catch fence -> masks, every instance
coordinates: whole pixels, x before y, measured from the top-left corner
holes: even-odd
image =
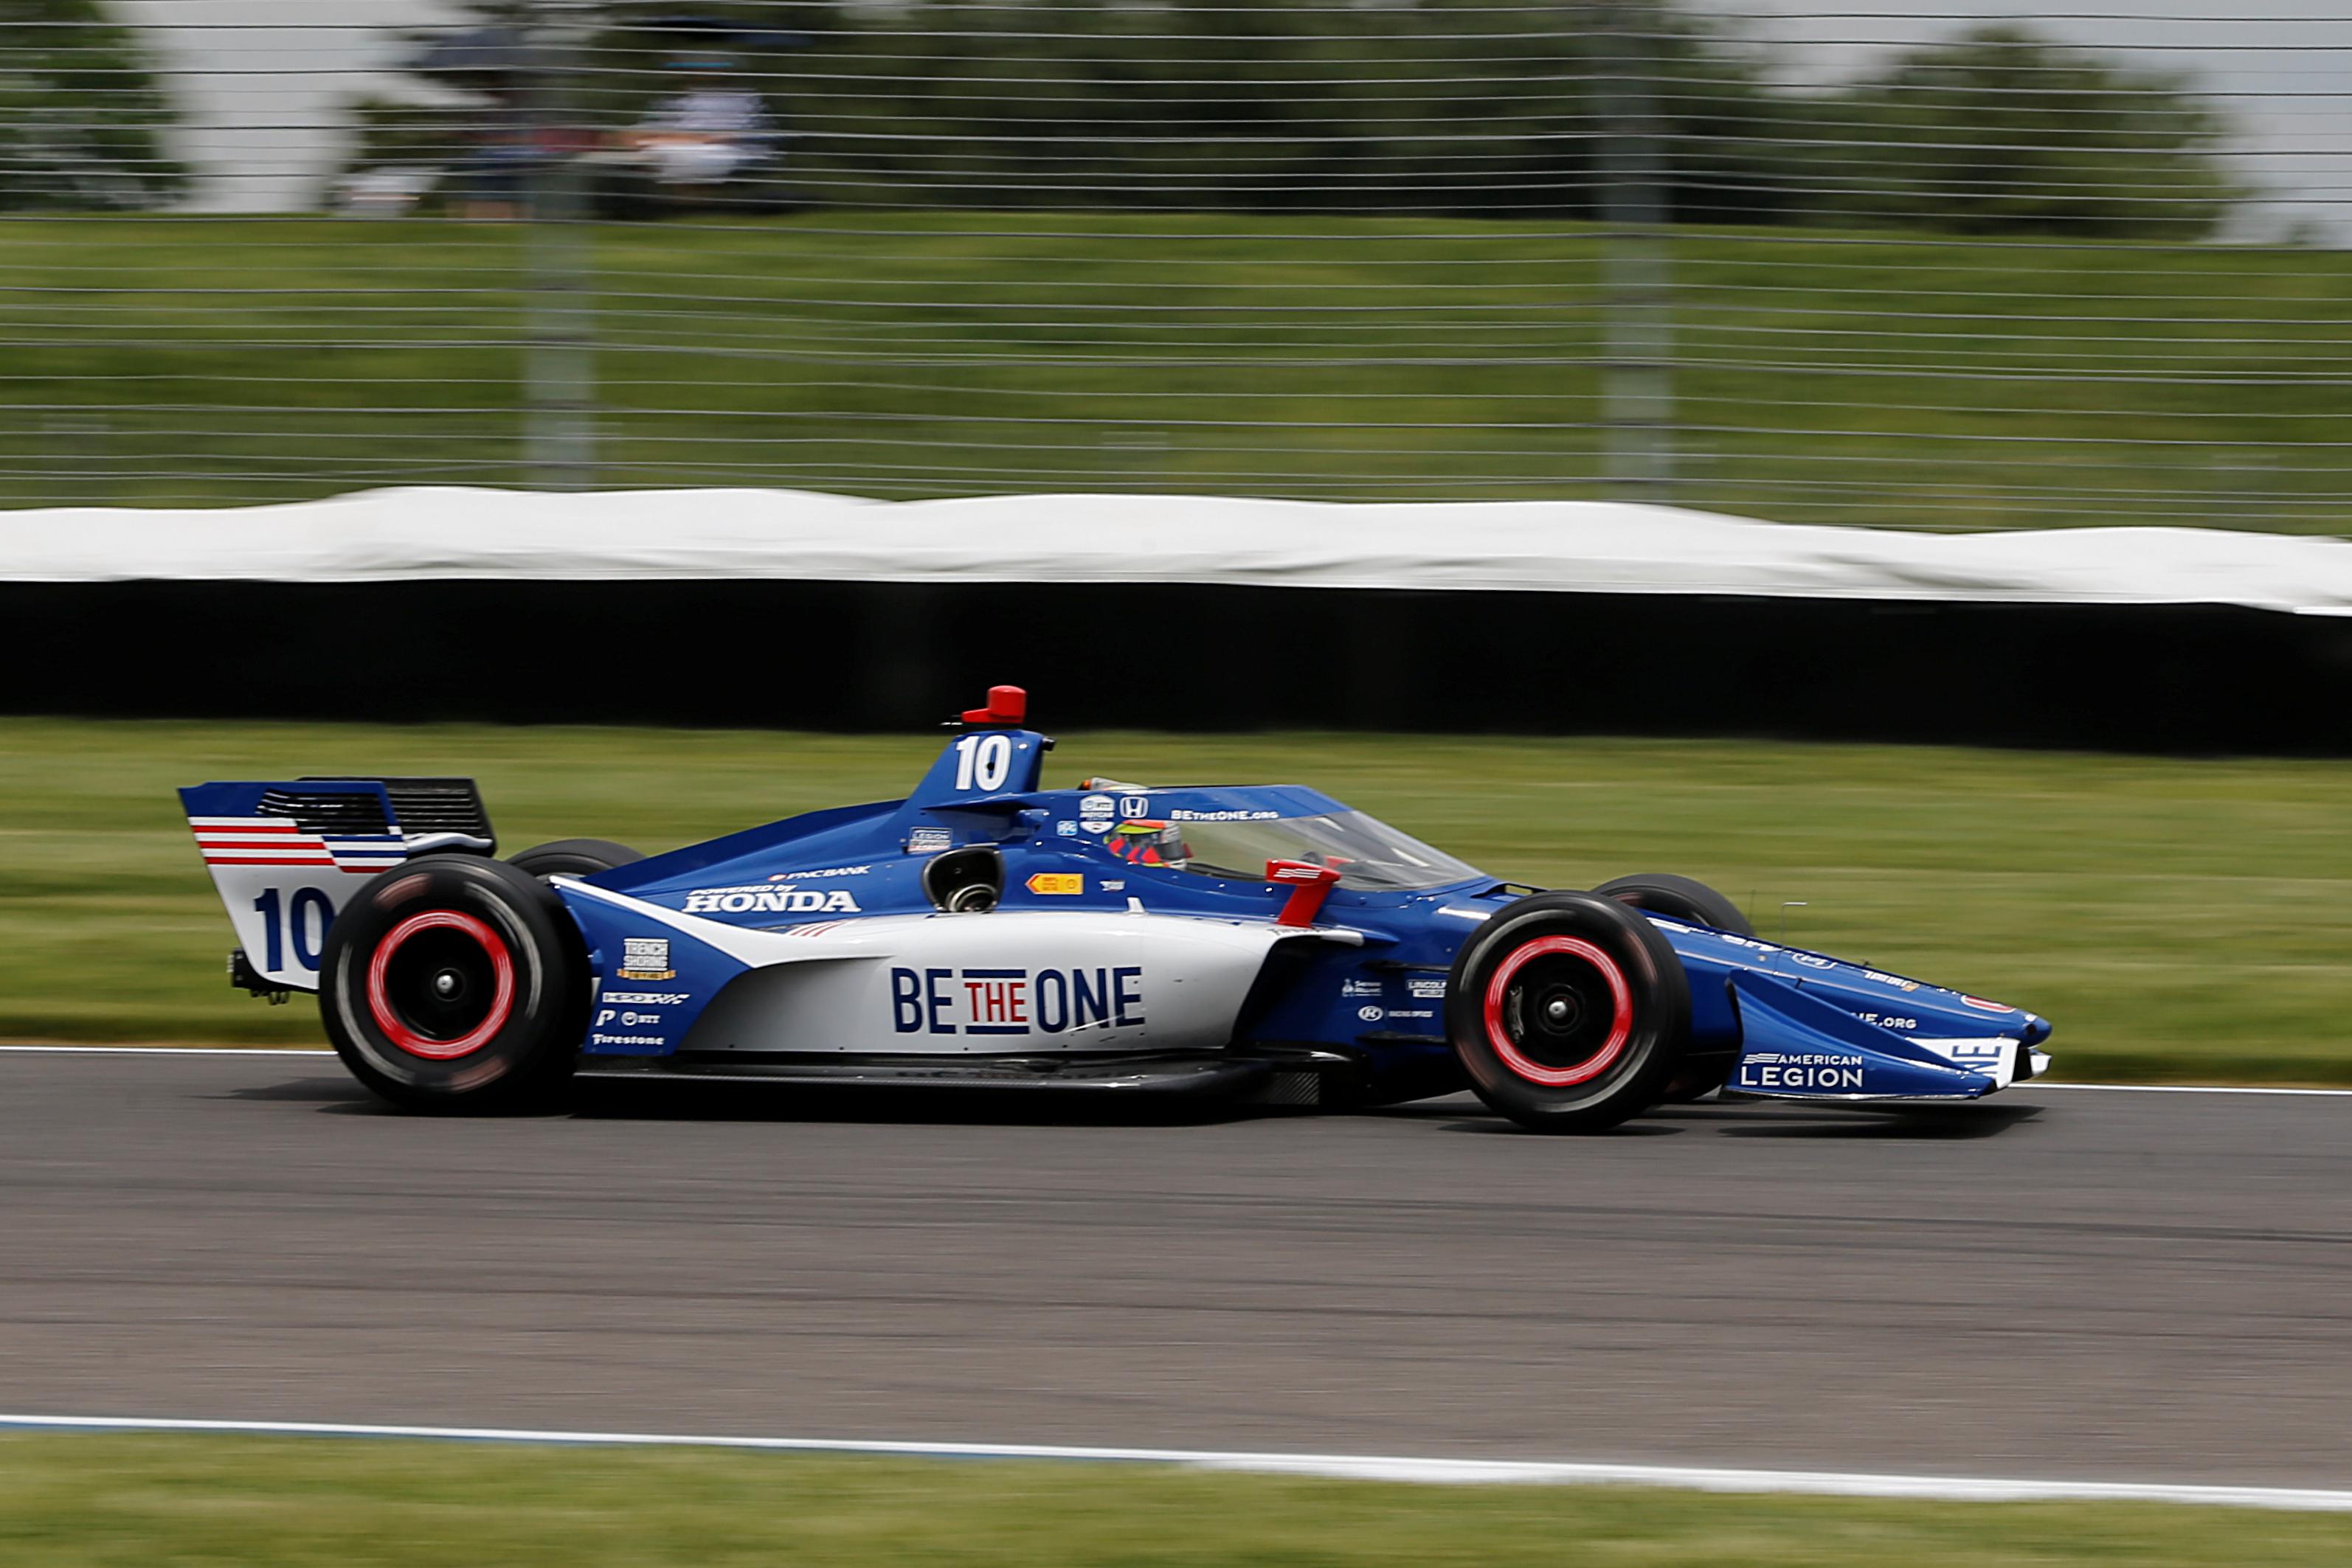
[[[144,29],[61,19],[0,21],[0,506],[254,504],[390,485],[800,487],[895,498],[1079,490],[1373,500],[1633,497],[1786,521],[1948,529],[2137,523],[2352,532],[2352,13],[2271,0],[2252,17],[2209,1],[2115,0],[2015,22],[1841,6],[1391,3],[755,5],[478,4],[399,39],[316,20],[295,0],[265,25],[212,26],[185,0],[177,25]]]

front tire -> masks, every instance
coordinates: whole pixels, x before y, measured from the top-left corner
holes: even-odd
[[[1587,893],[1554,892],[1524,897],[1494,915],[1458,952],[1447,985],[1448,1032],[1455,1052],[1482,1102],[1526,1128],[1547,1133],[1592,1132],[1617,1124],[1656,1103],[1681,1063],[1689,1033],[1690,1003],[1685,975],[1670,945],[1647,919],[1612,898]]]
[[[339,1056],[365,1087],[398,1105],[431,1111],[520,1109],[545,1103],[567,1082],[585,1030],[589,996],[582,940],[554,892],[526,871],[486,857],[435,853],[380,873],[339,914],[329,929],[321,959],[320,1006],[324,1028]]]
[[[1637,873],[1611,879],[1592,890],[1641,910],[1752,939],[1757,935],[1749,919],[1730,898],[1697,880],[1671,873]],[[1685,1103],[1698,1101],[1724,1087],[1734,1069],[1738,1054],[1736,1048],[1690,1055],[1660,1095],[1662,1103]]]
[[[1591,890],[1646,912],[1752,938],[1756,933],[1749,920],[1731,899],[1696,879],[1667,873],[1638,873],[1613,878]]]

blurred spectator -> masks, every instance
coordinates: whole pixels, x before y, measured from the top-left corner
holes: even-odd
[[[624,140],[644,156],[652,177],[662,185],[706,186],[724,183],[773,155],[776,140],[759,93],[712,74],[659,101]],[[674,60],[673,68],[710,74],[732,70],[731,59],[714,57]]]

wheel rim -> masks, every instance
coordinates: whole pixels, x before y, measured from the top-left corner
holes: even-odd
[[[1566,1087],[1588,1082],[1607,1070],[1622,1053],[1633,1030],[1632,990],[1617,960],[1594,943],[1572,936],[1549,936],[1527,942],[1512,951],[1497,967],[1484,995],[1484,1025],[1489,1044],[1507,1069],[1527,1081],[1548,1087]]]
[[[367,972],[367,998],[371,1017],[390,1042],[405,1053],[442,1061],[469,1055],[493,1040],[511,1015],[515,987],[513,962],[506,942],[485,922],[458,911],[439,910],[413,915],[394,925],[377,946]]]

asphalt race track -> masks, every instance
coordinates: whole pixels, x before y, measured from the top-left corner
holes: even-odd
[[[379,1109],[327,1057],[0,1055],[0,1409],[37,1412],[1505,1457],[2344,1487],[2352,1476],[2352,1099],[2032,1090],[1935,1119],[1700,1106],[1589,1140],[1522,1135],[1461,1100],[1355,1115],[1164,1122],[1053,1101],[915,1101],[696,1085],[592,1088],[579,1114],[524,1120],[425,1120]]]

